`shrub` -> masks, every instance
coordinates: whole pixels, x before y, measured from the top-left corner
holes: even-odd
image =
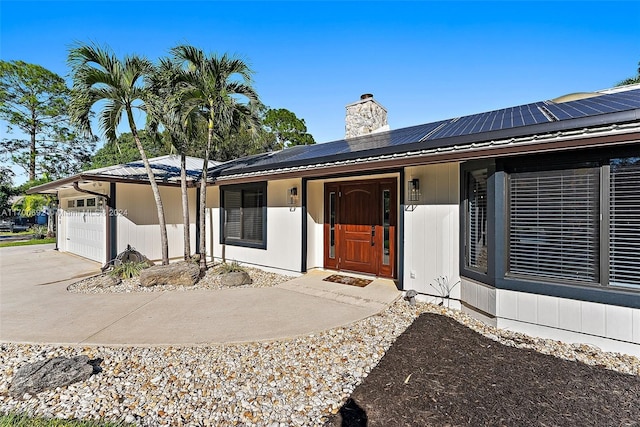
[[[235,272],[243,272],[247,270],[241,266],[238,262],[234,260],[230,263],[225,262],[219,266],[220,275],[221,274],[225,274]]]
[[[113,269],[108,273],[116,277],[121,277],[119,278],[125,279],[134,277],[139,276],[142,270],[148,267],[148,264],[145,262],[122,262],[114,266]]]
[[[30,230],[33,234],[35,239],[43,239],[47,236],[48,230],[47,226],[41,225],[33,225],[30,229]]]

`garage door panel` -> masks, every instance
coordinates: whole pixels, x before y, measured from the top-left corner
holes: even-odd
[[[105,215],[104,210],[97,210],[95,211],[74,211],[66,212],[66,251],[100,262],[105,262]]]

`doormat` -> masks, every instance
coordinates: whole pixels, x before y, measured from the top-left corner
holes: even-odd
[[[330,276],[323,279],[325,281],[344,284],[354,286],[360,287],[364,287],[371,283],[373,280],[352,277],[340,275],[335,274]]]

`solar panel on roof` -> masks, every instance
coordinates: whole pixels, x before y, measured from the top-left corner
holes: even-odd
[[[425,147],[445,147],[458,143],[455,139],[451,142],[444,139],[548,123],[556,119],[560,121],[609,113],[626,111],[640,108],[640,89],[626,91],[601,95],[596,97],[559,103],[549,101],[528,104],[466,116],[458,118],[419,125],[346,140],[342,140],[302,147],[296,147],[278,152],[255,156],[224,164],[214,169],[222,171],[226,174],[239,173],[248,168],[255,170],[275,168],[291,164],[307,165],[331,160],[337,156],[341,158],[356,158],[361,155],[367,155],[366,150],[377,154],[381,149],[423,142]],[[402,152],[402,147],[393,151]],[[528,131],[522,131],[523,136]]]

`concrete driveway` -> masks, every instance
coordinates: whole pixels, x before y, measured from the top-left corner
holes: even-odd
[[[321,281],[319,274],[309,274],[273,288],[255,288],[193,291],[87,295],[66,292],[66,286],[82,278],[99,273],[100,264],[79,257],[55,251],[52,244],[5,248],[0,248],[0,341],[9,342],[108,345],[177,345],[260,341],[293,337],[345,325],[377,313],[384,309],[400,295],[391,282],[378,279],[364,289]]]

